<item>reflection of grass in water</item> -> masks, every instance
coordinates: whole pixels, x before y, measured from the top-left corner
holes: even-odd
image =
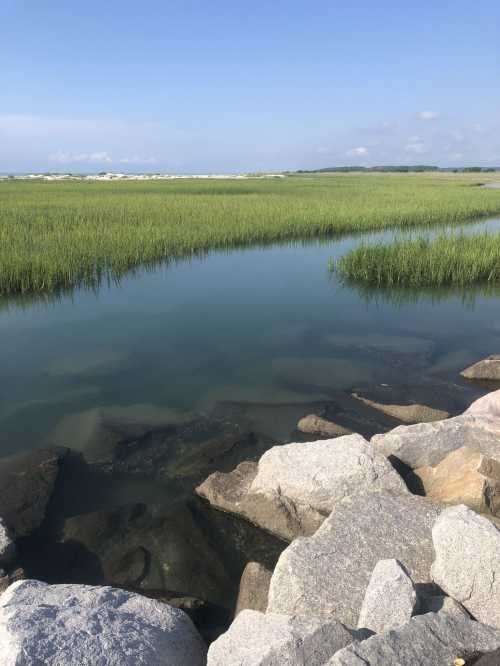
[[[78,286],[97,288],[104,280],[115,280],[139,266],[155,266],[158,261],[188,257],[208,250],[285,240],[315,238],[335,234],[446,223],[452,224],[500,212],[500,190],[466,186],[477,183],[477,176],[450,178],[427,175],[351,175],[295,177],[280,180],[200,181],[57,182],[0,181],[0,293],[7,295],[22,293],[54,293]]]
[[[398,240],[391,243],[380,243],[372,245],[363,244],[345,255],[334,265],[341,279],[376,287],[398,287],[418,288],[454,286],[459,287],[481,284],[500,284],[500,234],[481,234],[473,236],[457,235],[443,235],[434,239],[423,238],[411,240]]]

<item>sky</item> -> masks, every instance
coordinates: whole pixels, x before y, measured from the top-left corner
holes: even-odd
[[[63,0],[0,0],[0,172],[50,171],[67,172],[107,171],[192,173],[291,170],[343,165],[412,164],[500,166],[500,2],[496,0],[425,0],[406,2],[389,0],[242,1],[94,0],[78,3]]]

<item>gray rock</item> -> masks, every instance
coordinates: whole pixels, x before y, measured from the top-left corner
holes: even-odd
[[[433,527],[432,534],[436,557],[431,570],[433,580],[449,595],[461,603],[472,615],[475,619],[493,626],[500,627],[500,530],[487,518],[477,514],[463,505],[445,509]]]
[[[269,569],[256,562],[250,562],[246,565],[241,578],[235,612],[235,616],[244,610],[253,610],[263,612],[266,610],[268,601],[268,594],[272,573]]]
[[[298,421],[297,425],[297,429],[301,432],[330,438],[352,434],[352,431],[329,420],[313,414],[309,414]]]
[[[454,599],[445,595],[433,595],[429,596],[421,596],[419,600],[419,614],[445,612],[457,616],[461,616],[469,618],[470,616],[463,606]]]
[[[10,529],[14,539],[29,535],[41,525],[45,517],[48,504],[59,472],[60,464],[67,451],[59,448],[36,449],[28,453],[5,458],[0,461],[0,514]]]
[[[49,666],[94,666],[101,664],[108,666],[148,666],[152,664],[170,666],[204,666],[206,650],[203,642],[190,620],[182,611],[123,590],[75,585],[49,585],[38,581],[28,580],[15,583],[0,597],[0,632],[2,643],[0,666],[41,664]]]
[[[467,379],[486,380],[500,380],[500,355],[493,355],[476,363],[462,371],[460,374]]]
[[[489,456],[500,459],[500,419],[493,419],[471,414],[464,414],[459,416],[441,421],[405,426],[400,426],[387,433],[374,436],[370,441],[382,452],[387,456],[393,456],[413,469],[420,467],[437,465],[442,460],[452,451],[465,446],[472,449],[476,449]]]
[[[451,666],[455,663],[473,663],[468,660],[474,659],[500,646],[500,631],[467,618],[439,612],[412,618],[406,625],[391,631],[374,636],[361,643],[354,643],[336,653],[332,659],[328,662],[328,666]]]
[[[314,533],[336,504],[346,496],[370,490],[386,489],[403,494],[408,493],[403,481],[383,455],[377,453],[376,449],[359,435],[352,435],[331,439],[273,447],[262,456],[257,466],[241,465],[229,475],[212,475],[197,490],[198,494],[206,498],[215,506],[240,515],[263,528],[286,539]]]
[[[500,648],[494,651],[487,654],[482,657],[476,662],[475,666],[499,666],[500,662]]]
[[[488,417],[486,418],[500,419],[500,389],[489,393],[474,401],[464,413],[470,415]]]
[[[268,611],[288,614],[313,615],[329,614],[350,627],[356,627],[364,596],[373,570],[380,559],[397,558],[407,570],[415,584],[430,582],[430,567],[434,556],[430,531],[441,508],[419,497],[381,492],[349,497],[337,505],[329,517],[312,537],[297,539],[282,553],[274,571],[270,587]]]
[[[16,552],[15,545],[11,537],[10,531],[9,531],[2,518],[0,518],[0,566],[3,567],[7,565],[11,564],[15,557]]]
[[[407,623],[413,615],[417,605],[417,595],[412,580],[402,565],[396,559],[387,559],[378,561],[373,571],[365,594],[358,621],[358,628],[367,628],[379,634]]]
[[[272,614],[264,614],[254,611],[246,610],[241,612],[231,625],[230,629],[211,645],[208,652],[208,666],[272,666],[276,665],[301,666],[321,666],[337,651],[352,642],[352,635],[343,625],[331,618],[309,618]]]

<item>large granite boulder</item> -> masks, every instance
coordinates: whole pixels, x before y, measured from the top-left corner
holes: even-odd
[[[54,449],[48,448],[34,450],[25,454],[17,455],[0,460],[0,514],[9,528],[14,539],[29,535],[41,525],[45,518],[47,507],[53,491],[56,480],[58,476],[61,462],[66,454],[66,450],[58,448]]]
[[[407,624],[391,631],[373,636],[360,643],[354,643],[336,653],[328,663],[328,666],[450,666],[456,664],[472,664],[476,658],[500,646],[500,631],[467,618],[439,612],[412,618]]]
[[[11,564],[15,558],[16,552],[15,545],[9,530],[0,516],[0,567],[4,567]]]
[[[301,666],[322,666],[335,652],[352,642],[352,635],[343,625],[332,618],[302,617],[292,617],[276,614],[263,614],[249,609],[241,612],[231,625],[230,629],[211,645],[208,652],[208,666],[270,666],[274,665]]]
[[[478,450],[463,447],[450,453],[435,467],[422,467],[415,470],[415,478],[427,497],[433,501],[451,504],[465,504],[479,512],[498,515],[500,508],[500,460],[485,455]]]
[[[452,451],[465,446],[472,449],[476,449],[489,456],[500,459],[500,419],[492,418],[487,418],[481,415],[464,414],[459,416],[444,420],[407,426],[400,426],[387,433],[374,436],[371,441],[379,450],[387,456],[396,459],[413,469],[425,466],[435,466]]]
[[[500,530],[488,519],[475,513],[463,505],[445,509],[431,530],[436,557],[431,570],[433,580],[448,594],[461,603],[472,615],[477,620],[493,626],[500,627]]]
[[[266,610],[268,601],[268,594],[272,573],[271,571],[261,564],[256,562],[250,562],[246,565],[241,578],[235,612],[236,617],[242,610],[253,610],[263,612]]]
[[[476,380],[493,380],[500,381],[500,355],[492,355],[482,360],[465,369],[460,373],[464,378]]]
[[[473,402],[464,413],[470,415],[487,417],[488,418],[496,418],[500,419],[500,390],[490,392]]]
[[[358,622],[358,628],[364,628],[369,629],[376,633],[381,633],[405,624],[409,621],[416,609],[418,603],[416,590],[410,577],[404,567],[395,559],[379,560],[373,571],[363,600]]]
[[[333,439],[273,447],[262,456],[257,465],[247,464],[241,465],[230,474],[213,474],[197,489],[197,493],[208,500],[215,507],[238,514],[265,529],[289,541],[299,535],[313,534],[336,504],[344,497],[369,490],[376,491],[382,489],[404,494],[408,491],[401,478],[383,455],[359,435],[350,435]]]
[[[410,495],[395,495],[384,491],[349,496],[336,506],[329,517],[312,537],[295,539],[281,555],[273,574],[269,594],[268,611],[294,615],[331,615],[349,627],[356,627],[367,587],[374,568],[379,560],[397,558],[405,568],[416,585],[430,582],[430,567],[434,557],[431,530],[441,508],[422,498]]]
[[[0,597],[0,666],[25,666],[39,664],[46,666],[78,666],[104,664],[108,666],[162,666],[204,666],[206,649],[191,621],[182,611],[124,590],[76,585],[49,585],[38,581],[28,580],[15,583]]]

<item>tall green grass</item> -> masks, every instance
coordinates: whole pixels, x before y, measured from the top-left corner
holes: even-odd
[[[337,262],[335,268],[343,281],[375,287],[391,287],[418,288],[451,286],[460,287],[479,284],[500,284],[500,234],[482,234],[476,236],[454,235],[440,236],[433,240],[421,239],[406,241],[396,241],[388,244],[362,245],[348,253]]]
[[[449,224],[500,212],[500,190],[470,187],[478,177],[411,175],[340,175],[336,176],[294,177],[277,180],[217,181],[211,180],[100,182],[77,181],[59,182],[0,181],[0,294],[55,293],[78,286],[96,287],[102,280],[115,280],[135,268],[214,249],[293,239],[301,239],[392,227],[405,228],[418,225]]]

